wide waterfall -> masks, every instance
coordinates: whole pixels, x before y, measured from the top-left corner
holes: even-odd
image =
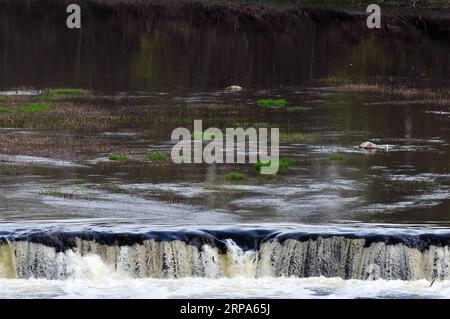
[[[7,236],[0,241],[0,278],[36,278],[53,279],[114,277],[137,278],[182,278],[187,277],[228,278],[240,276],[251,278],[274,277],[296,277],[300,278],[324,276],[366,280],[385,279],[389,280],[444,279],[449,278],[450,253],[447,237],[430,235],[413,236],[409,235],[356,237],[350,234],[336,234],[322,235],[305,233],[284,235],[269,232],[217,233],[177,233],[157,234],[153,233],[144,235],[71,233],[45,234],[41,233],[19,237]]]

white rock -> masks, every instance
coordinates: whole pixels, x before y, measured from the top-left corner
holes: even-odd
[[[364,142],[358,146],[360,147],[358,148],[371,149],[376,149],[377,147],[377,145],[373,143],[369,142]]]
[[[238,85],[232,85],[226,88],[226,89],[230,91],[241,91],[242,89],[242,87]]]

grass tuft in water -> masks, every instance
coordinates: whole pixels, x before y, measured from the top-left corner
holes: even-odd
[[[83,179],[78,179],[73,181],[74,185],[81,187],[83,187],[87,186],[88,183],[89,182]]]
[[[288,170],[291,166],[295,164],[296,160],[295,158],[289,157],[279,158],[279,172],[284,172]]]
[[[18,107],[18,110],[22,112],[37,113],[39,113],[48,110],[52,107],[52,105],[48,103],[27,103]]]
[[[296,161],[296,159],[291,157],[281,157],[283,158],[279,158],[279,162],[278,173],[282,173],[287,171]],[[271,161],[266,162],[260,161],[257,162],[253,164],[253,169],[256,173],[260,173],[262,167],[267,167],[271,166]]]
[[[112,161],[123,161],[128,160],[128,157],[124,154],[110,154],[108,157],[109,160]]]
[[[89,94],[89,91],[84,89],[76,88],[56,88],[52,89],[49,89],[49,95],[56,96],[61,96],[74,95],[78,96],[85,95]]]
[[[11,108],[7,107],[0,107],[0,113],[9,113],[13,110]]]
[[[257,100],[257,105],[266,108],[280,108],[285,107],[287,103],[286,99],[282,98],[278,99],[261,99]]]
[[[329,159],[329,160],[336,161],[341,161],[345,160],[345,157],[339,154],[334,154],[330,156]]]
[[[151,153],[149,154],[145,154],[144,157],[145,159],[152,160],[165,160],[166,158],[164,154],[158,153]]]
[[[231,172],[225,176],[225,179],[229,181],[241,181],[249,179],[247,178],[249,177],[245,174],[237,172]]]

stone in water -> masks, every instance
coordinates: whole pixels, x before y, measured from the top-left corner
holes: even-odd
[[[369,142],[364,142],[358,146],[360,147],[358,148],[371,149],[376,149],[377,147],[377,145],[373,143]]]

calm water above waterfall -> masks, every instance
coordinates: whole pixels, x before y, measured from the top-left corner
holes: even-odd
[[[368,30],[360,14],[298,8],[294,10],[241,11],[235,7],[178,6],[174,7],[85,4],[81,30],[68,30],[65,26],[65,6],[56,1],[0,1],[0,289],[3,297],[147,297],[151,298],[208,297],[328,298],[333,297],[404,297],[448,298],[450,294],[450,77],[450,44],[446,21],[436,13],[425,14],[418,23],[413,12],[399,20],[394,12],[381,30]],[[182,126],[192,129],[193,119],[202,119],[205,127],[279,127],[281,132],[281,156],[295,159],[294,165],[273,179],[258,176],[250,164],[177,165],[169,161],[172,129]],[[90,93],[71,96],[44,96],[50,88],[83,88]],[[284,98],[288,103],[285,109],[262,108],[256,104],[257,99]],[[357,148],[364,140],[378,144],[374,151]],[[227,178],[229,172],[239,172],[247,178],[237,181]],[[165,160],[150,159],[146,153],[164,154]],[[244,89],[233,93],[224,88],[234,84]],[[123,155],[127,160],[111,160],[111,155]]]

